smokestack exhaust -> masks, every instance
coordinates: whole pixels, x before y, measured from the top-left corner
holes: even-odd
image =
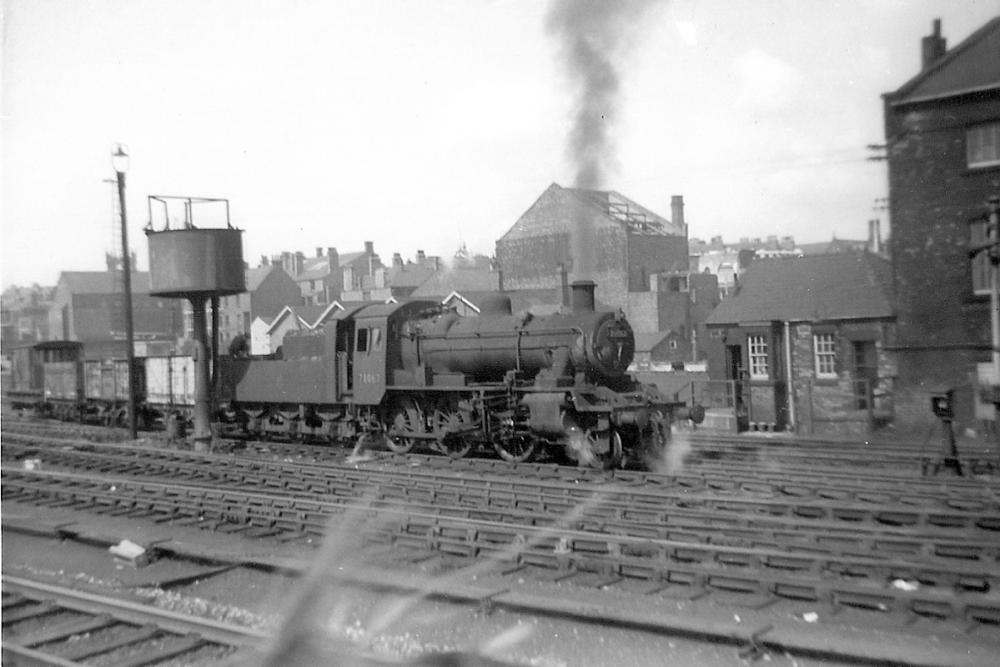
[[[572,307],[572,312],[575,314],[595,311],[595,293],[596,283],[590,280],[578,280],[573,282],[571,287]]]

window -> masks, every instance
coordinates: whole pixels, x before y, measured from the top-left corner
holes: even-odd
[[[971,259],[972,279],[972,289],[975,294],[989,294],[991,287],[989,252],[984,251],[977,254]],[[975,222],[970,225],[970,244],[974,246],[987,241],[988,227],[986,222]]]
[[[835,334],[832,333],[814,334],[814,347],[815,367],[817,378],[836,378],[836,343]]]
[[[382,347],[382,343],[381,328],[375,327],[371,329],[371,349],[374,351],[380,351]]]
[[[968,128],[966,136],[967,158],[967,164],[969,168],[1000,165],[1000,123],[988,123]]]
[[[671,339],[668,343],[668,348],[671,350],[676,350],[678,347],[678,343],[676,339]]]
[[[747,337],[750,362],[750,377],[756,379],[769,379],[767,339],[762,335],[752,335]]]
[[[365,328],[361,328],[357,330],[356,347],[356,352],[366,352],[368,349],[368,336],[369,330]]]

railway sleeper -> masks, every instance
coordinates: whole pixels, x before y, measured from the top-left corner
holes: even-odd
[[[968,605],[965,611],[965,615],[967,619],[981,623],[995,626],[1000,624],[1000,610],[996,606],[974,605]]]
[[[82,645],[60,652],[60,657],[66,660],[77,662],[89,659],[153,639],[161,635],[162,631],[154,625],[130,626],[123,623],[119,623],[114,626],[125,630],[124,634],[120,632],[109,633],[109,636],[102,640],[86,641]]]

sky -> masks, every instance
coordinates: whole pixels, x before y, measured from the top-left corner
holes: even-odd
[[[146,268],[149,194],[228,198],[232,224],[244,230],[244,257],[254,267],[261,255],[333,247],[352,253],[371,240],[385,262],[396,252],[412,259],[418,250],[450,258],[460,245],[492,256],[496,242],[552,182],[572,187],[578,167],[567,148],[578,101],[548,3],[536,0],[3,0],[0,273],[4,285],[55,284],[61,270],[102,270],[105,252],[120,250],[109,154],[117,141],[128,145],[127,202],[130,243]],[[872,206],[887,194],[885,164],[865,159],[884,138],[881,97],[919,72],[920,41],[939,17],[950,48],[1000,11],[1000,0],[698,0],[655,3],[614,26],[618,84],[606,125],[601,184],[669,218],[671,195],[683,194],[691,238],[792,235],[800,242],[866,237],[868,219],[887,215]],[[199,208],[194,223],[210,227],[221,223],[220,209]]]

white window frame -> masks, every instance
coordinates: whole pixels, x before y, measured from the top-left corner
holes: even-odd
[[[968,168],[978,168],[996,166],[1000,165],[1000,121],[976,125],[968,128],[966,132],[967,164]]]
[[[824,379],[833,379],[837,378],[836,366],[837,356],[837,346],[836,335],[833,333],[819,333],[813,335],[814,349],[814,366],[817,378]]]
[[[983,251],[974,256],[971,261],[972,285],[972,292],[977,295],[988,295],[991,290],[991,270],[989,252]],[[970,245],[975,246],[987,242],[988,224],[984,222],[975,222],[970,224]]]
[[[761,379],[765,380],[770,379],[769,370],[768,347],[767,336],[762,335],[748,335],[747,340],[749,373],[751,379]]]

